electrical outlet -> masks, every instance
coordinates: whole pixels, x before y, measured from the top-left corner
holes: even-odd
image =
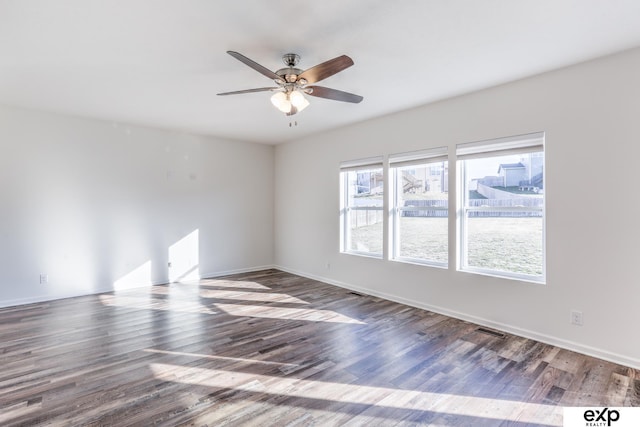
[[[571,312],[570,323],[574,325],[581,326],[583,326],[583,314],[581,311],[573,310]]]
[[[47,284],[48,282],[48,276],[45,274],[40,274],[40,284]]]

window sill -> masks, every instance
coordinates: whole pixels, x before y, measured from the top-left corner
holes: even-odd
[[[355,251],[341,251],[341,254],[351,255],[363,257],[368,258],[378,259],[382,260],[383,258],[382,254],[375,253],[371,253]]]
[[[546,285],[546,278],[543,276],[537,276],[504,272],[500,271],[492,270],[488,270],[476,268],[460,268],[456,270],[463,273],[475,274],[479,275],[501,279],[504,279],[541,285]]]
[[[444,269],[448,269],[448,263],[441,263],[425,260],[413,258],[397,257],[390,260],[399,263],[409,264],[427,267],[439,268]]]

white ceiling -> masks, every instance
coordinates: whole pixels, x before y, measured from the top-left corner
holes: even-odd
[[[640,45],[640,0],[333,0],[313,1],[109,0],[0,0],[0,104],[19,106],[248,141],[273,144],[525,77]],[[272,70],[282,68],[281,55],[291,51],[303,57],[298,67],[305,69],[342,54],[348,54],[356,64],[319,84],[365,96],[361,104],[351,104],[310,97],[311,106],[293,118],[299,125],[289,128],[290,120],[271,105],[268,92],[219,97],[216,93],[273,85],[270,80],[225,53],[233,49]]]

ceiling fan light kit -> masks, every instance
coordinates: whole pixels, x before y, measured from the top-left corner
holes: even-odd
[[[282,112],[288,115],[292,115],[292,112],[295,108],[295,112],[300,112],[310,104],[303,94],[300,90],[292,90],[291,92],[277,91],[271,98],[272,104]]]
[[[353,60],[345,55],[340,56],[303,71],[295,67],[301,59],[299,55],[292,53],[284,54],[282,59],[286,67],[273,72],[265,67],[237,52],[229,51],[227,53],[257,71],[273,80],[278,86],[219,93],[220,96],[268,91],[276,92],[271,96],[271,103],[279,110],[289,116],[293,115],[305,109],[310,104],[304,95],[308,95],[333,100],[352,103],[358,103],[364,100],[361,96],[338,90],[319,86],[308,86],[325,79],[353,65]]]

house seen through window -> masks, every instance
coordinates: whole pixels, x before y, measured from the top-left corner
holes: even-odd
[[[461,270],[544,282],[544,205],[545,197],[543,133],[475,143],[457,145],[457,156],[461,179],[460,192],[461,197],[460,234],[459,238],[460,260],[459,266]]]
[[[381,257],[383,253],[383,226],[384,214],[383,210],[384,198],[384,177],[381,157],[376,159],[363,160],[364,164],[358,164],[354,162],[344,163],[341,167],[342,202],[341,211],[341,239],[342,251]]]
[[[450,178],[447,146],[413,152],[388,155],[388,175],[381,157],[341,163],[340,169],[341,195],[341,252],[391,259],[395,261],[417,263],[441,267],[455,265],[459,271],[545,283],[545,197],[544,132],[456,145],[456,228],[453,235],[449,229]],[[449,251],[449,235],[456,236],[456,251]],[[385,176],[390,179],[389,194],[385,195]],[[387,235],[383,226],[388,217]]]
[[[424,151],[394,155],[389,157],[390,175],[393,179],[391,235],[392,247],[392,259],[399,261],[407,261],[442,266],[446,266],[448,262],[448,174],[447,147],[441,147]]]

